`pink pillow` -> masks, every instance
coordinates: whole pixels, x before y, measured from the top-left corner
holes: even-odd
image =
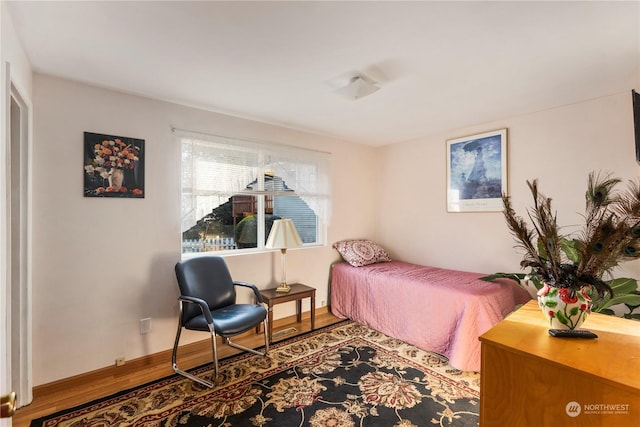
[[[339,252],[344,260],[354,267],[358,267],[381,262],[388,262],[392,260],[384,249],[376,243],[369,240],[360,239],[358,240],[345,240],[334,243],[332,247]]]

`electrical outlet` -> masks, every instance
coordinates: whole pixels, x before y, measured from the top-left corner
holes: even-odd
[[[152,330],[151,322],[152,318],[142,318],[144,319],[140,319],[140,334],[147,334],[151,332]]]
[[[117,366],[121,366],[125,365],[125,357],[117,357],[115,360],[116,367]]]
[[[321,302],[321,307],[325,307],[326,306],[326,302],[327,301],[323,300]]]

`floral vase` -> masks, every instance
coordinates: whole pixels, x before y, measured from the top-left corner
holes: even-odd
[[[589,286],[584,286],[579,290],[572,293],[571,289],[552,287],[545,283],[543,287],[537,292],[538,303],[544,315],[548,320],[551,329],[575,329],[579,328],[591,312],[592,305],[592,301],[588,294]]]
[[[124,178],[124,174],[122,169],[114,168],[114,170],[113,168],[109,177],[109,183],[112,188],[113,191],[119,191],[123,184]]]

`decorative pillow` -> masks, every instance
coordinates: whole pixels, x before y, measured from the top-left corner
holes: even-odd
[[[360,239],[361,240],[345,240],[334,243],[332,247],[339,252],[344,260],[354,267],[358,267],[381,262],[388,262],[392,260],[383,248],[373,241]]]

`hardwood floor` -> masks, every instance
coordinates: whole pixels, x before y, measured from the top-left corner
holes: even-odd
[[[34,398],[31,404],[17,410],[12,420],[13,427],[28,427],[33,419],[84,403],[173,374],[171,363],[171,350],[129,361],[122,367],[113,366],[33,388]],[[211,361],[211,352],[210,341],[208,338],[192,344],[181,346],[178,352],[179,365],[183,370],[202,365]],[[303,312],[302,323],[295,323],[295,315],[274,321],[274,343],[310,330],[309,312]],[[343,320],[333,316],[325,307],[316,309],[315,327],[319,328],[333,324]],[[237,343],[250,347],[257,347],[263,344],[263,335],[250,331],[234,339]],[[240,352],[240,350],[221,344],[218,348],[220,359]],[[296,327],[296,331],[289,334],[280,335],[278,334]]]

